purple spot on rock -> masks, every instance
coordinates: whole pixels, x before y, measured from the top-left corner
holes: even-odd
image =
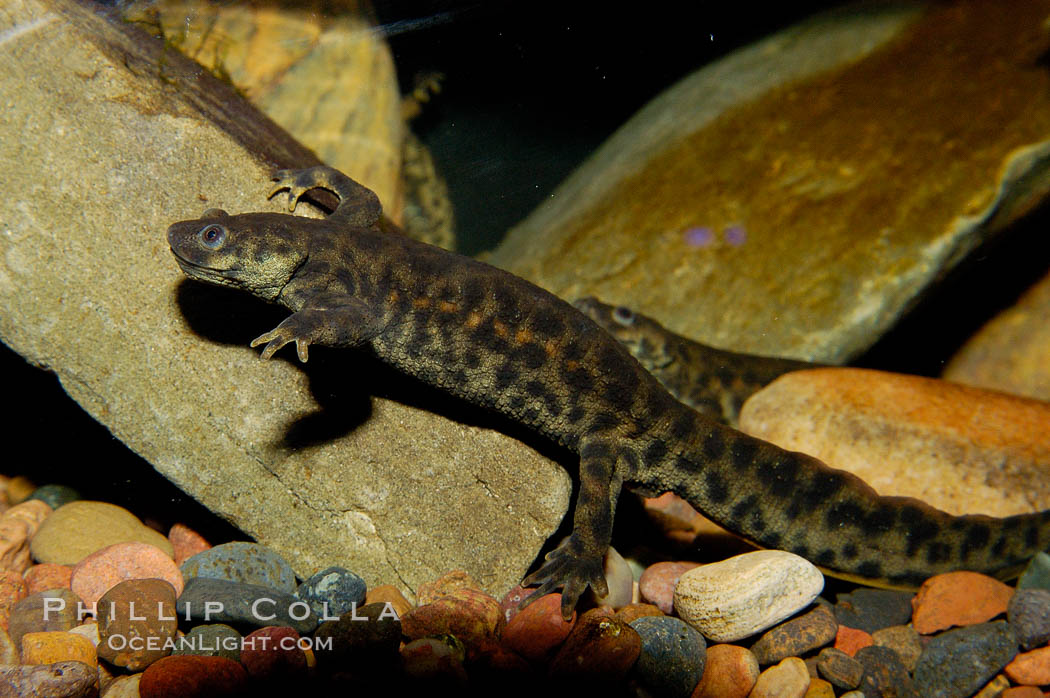
[[[731,225],[725,229],[724,234],[727,243],[734,246],[739,246],[746,242],[747,234],[745,228],[741,225]]]
[[[704,247],[709,245],[713,242],[714,234],[711,228],[707,227],[694,227],[686,230],[684,233],[685,240],[689,245],[697,247]]]

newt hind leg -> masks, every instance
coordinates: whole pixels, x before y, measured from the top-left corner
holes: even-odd
[[[335,169],[325,166],[316,166],[301,170],[286,169],[277,171],[272,179],[277,183],[266,198],[271,198],[281,191],[288,191],[288,211],[294,211],[299,198],[312,189],[319,188],[330,191],[339,197],[339,203],[328,219],[356,227],[368,227],[375,223],[382,214],[382,207],[375,193]]]

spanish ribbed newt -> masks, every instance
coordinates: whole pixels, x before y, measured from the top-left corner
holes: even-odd
[[[785,373],[819,367],[825,365],[792,359],[737,353],[705,345],[673,333],[651,318],[623,306],[610,306],[590,296],[576,301],[574,306],[600,325],[621,342],[641,365],[655,377],[674,397],[704,414],[733,426],[737,425],[740,411],[747,398]]]
[[[618,495],[625,484],[649,497],[671,490],[729,530],[761,546],[795,552],[835,574],[887,586],[912,587],[934,574],[962,568],[1006,576],[1050,544],[1050,511],[999,519],[979,515],[952,516],[911,498],[882,497],[860,479],[801,453],[788,451],[725,426],[676,400],[616,339],[569,303],[510,273],[390,231],[374,193],[334,169],[319,167],[277,173],[272,195],[287,189],[290,212],[304,193],[319,187],[339,196],[339,206],[323,220],[278,213],[229,214],[212,208],[202,218],[171,224],[166,236],[179,265],[190,278],[243,290],[288,308],[293,314],[252,342],[266,360],[284,345],[294,342],[300,361],[308,360],[308,346],[367,347],[395,368],[468,401],[504,414],[579,453],[579,485],[572,532],[523,583],[540,586],[532,598],[560,589],[563,614],[568,618],[587,586],[604,596],[603,556],[609,546]]]

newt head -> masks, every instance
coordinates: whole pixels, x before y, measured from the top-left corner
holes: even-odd
[[[231,215],[219,209],[209,209],[198,219],[174,223],[167,229],[167,239],[177,262],[187,276],[208,283],[242,289],[266,300],[274,301],[308,256],[306,242],[295,231],[295,225],[303,220],[299,217],[272,213],[255,213]]]
[[[624,306],[611,306],[593,297],[586,297],[573,302],[576,309],[586,315],[625,345],[637,357],[644,357],[647,366],[653,369],[665,368],[673,362],[674,358],[668,351],[667,343],[664,339],[668,332],[655,321]]]

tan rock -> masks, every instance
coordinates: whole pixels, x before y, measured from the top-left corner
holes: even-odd
[[[33,492],[37,488],[37,484],[33,482],[27,477],[22,475],[18,475],[10,479],[7,484],[7,499],[9,504],[16,505],[26,500]]]
[[[785,659],[778,664],[770,667],[760,674],[748,698],[803,698],[809,689],[811,678],[803,660],[797,657],[790,657]]]
[[[365,604],[382,603],[386,604],[389,603],[399,617],[410,610],[413,606],[404,596],[397,587],[390,585],[379,585],[379,586],[369,589],[366,594]]]
[[[795,372],[783,376],[749,399],[741,411],[740,429],[784,448],[810,454],[832,466],[853,472],[874,487],[881,495],[911,495],[952,514],[981,513],[1000,517],[1050,508],[1050,479],[1045,477],[1044,467],[1050,460],[1050,404],[928,378],[861,369],[828,368]]]
[[[0,628],[7,629],[12,608],[18,602],[25,598],[29,592],[24,579],[19,573],[11,571],[0,572]]]
[[[0,685],[8,696],[61,696],[65,698],[87,698],[93,694],[98,673],[98,669],[74,660],[51,664],[18,666],[0,665]]]
[[[1002,698],[1002,693],[1010,687],[1010,683],[1006,676],[999,674],[981,689],[973,698]]]
[[[173,553],[171,544],[164,535],[144,525],[135,515],[123,508],[109,503],[86,500],[78,500],[62,506],[47,519],[31,542],[31,552],[36,560],[53,564],[74,565],[95,552],[113,544],[127,542],[138,542],[152,545],[163,551],[170,558]]]
[[[643,108],[503,241],[490,260],[569,298],[591,295],[644,311],[675,332],[717,347],[753,353],[833,361],[848,359],[872,343],[920,294],[983,240],[994,235],[1045,195],[1050,164],[1050,74],[1030,70],[1030,46],[1042,41],[1043,3],[1026,3],[1003,22],[1000,2],[985,0],[956,4],[881,4],[819,16],[740,50],[682,80]],[[929,51],[939,45],[967,46],[967,51]]]
[[[29,542],[43,521],[52,511],[50,506],[40,500],[29,500],[10,507],[0,515],[0,570],[14,571],[20,574],[26,571],[31,563]]]
[[[30,632],[21,638],[22,662],[26,664],[49,664],[66,661],[79,661],[93,668],[97,667],[97,657],[94,645],[84,636],[66,631]]]
[[[729,642],[748,637],[772,626],[808,605],[823,589],[823,574],[809,562],[794,554],[775,550],[761,550],[688,570],[680,576],[674,592],[674,609],[679,616],[714,642]]]
[[[1004,311],[991,320],[952,357],[943,373],[945,379],[979,387],[1050,401],[1050,291],[1050,274],[1024,294],[1014,306]]]
[[[737,645],[718,644],[707,647],[705,669],[700,681],[692,694],[692,698],[744,698],[749,695],[759,675],[759,665],[753,654],[746,648]]]
[[[20,661],[20,648],[15,644],[6,630],[0,627],[0,665],[18,664]]]
[[[517,583],[567,509],[572,482],[562,468],[517,439],[391,399],[368,399],[377,372],[355,351],[329,352],[332,371],[302,368],[288,360],[262,361],[246,343],[281,320],[282,315],[251,300],[186,282],[168,251],[163,235],[168,225],[217,205],[233,212],[282,210],[285,202],[265,199],[274,169],[315,165],[319,160],[200,67],[98,8],[67,0],[13,0],[0,17],[0,31],[17,38],[0,66],[0,92],[20,96],[0,113],[0,130],[20,137],[0,139],[0,184],[19,195],[0,237],[0,339],[32,364],[48,366],[80,405],[181,489],[287,559],[302,577],[353,559],[355,572],[374,584],[395,583],[410,591],[440,570],[466,568],[491,594]],[[99,231],[129,231],[115,255],[112,237]]]
[[[817,678],[811,678],[806,692],[803,698],[835,698],[835,693],[833,685],[825,680]]]
[[[101,698],[140,698],[139,688],[139,684],[142,674],[138,673],[125,676],[118,677],[103,690],[101,694]]]

